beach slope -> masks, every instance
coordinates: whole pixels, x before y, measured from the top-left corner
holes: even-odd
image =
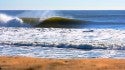
[[[23,57],[0,57],[0,70],[125,70],[125,60],[123,59],[55,59],[39,58]]]

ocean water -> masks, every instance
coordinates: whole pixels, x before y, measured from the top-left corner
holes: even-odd
[[[7,55],[8,56],[27,56],[45,58],[124,58],[125,56],[125,29],[125,11],[123,10],[74,10],[66,10],[68,11],[62,10],[0,10],[0,55],[3,56]],[[71,18],[84,21],[88,21],[90,22],[81,24],[79,28],[39,28],[33,27],[23,22],[22,17],[29,18],[35,18],[46,19],[50,17],[54,17],[56,16],[68,18]]]

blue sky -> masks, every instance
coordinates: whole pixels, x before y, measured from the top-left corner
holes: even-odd
[[[12,9],[21,10],[28,10],[26,9],[33,10],[31,9],[36,10],[125,10],[125,0],[0,0],[0,9],[3,10],[1,9],[5,10],[3,9],[10,10],[14,10]]]

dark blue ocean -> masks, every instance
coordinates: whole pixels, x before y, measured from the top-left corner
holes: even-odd
[[[94,58],[125,58],[125,10],[0,10],[0,56],[6,56],[4,55],[11,56],[27,56],[45,58]],[[59,17],[70,18],[85,21],[89,21],[86,23],[80,24],[78,28],[52,28],[54,27],[46,28],[39,28],[30,26],[23,22],[24,21],[20,18],[37,18],[44,19],[52,17],[56,17],[54,16]]]
[[[48,10],[50,11],[44,10],[1,10],[0,13],[6,14],[11,16],[24,17],[39,18],[49,16],[59,16],[64,17],[73,18],[81,20],[90,21],[89,23],[83,25],[82,24],[80,28],[111,28],[120,29],[124,29],[125,21],[125,10]]]

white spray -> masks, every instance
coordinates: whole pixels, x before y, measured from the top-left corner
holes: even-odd
[[[60,11],[50,10],[43,10],[39,11],[41,10],[37,10],[33,11],[35,10],[29,10],[31,11],[26,11],[21,14],[20,14],[16,16],[20,17],[24,18],[22,17],[29,18],[40,18],[39,21],[40,22],[48,18],[55,17],[60,17],[73,18],[71,16],[67,16],[63,15]]]
[[[55,17],[59,17],[60,16],[57,12],[50,10],[48,10],[44,12],[41,16],[39,21],[42,21],[48,18]]]
[[[4,14],[0,13],[0,26],[3,27],[29,27],[29,25],[25,24],[23,24],[23,20],[17,17],[11,16]]]
[[[23,23],[23,21],[17,17],[13,17],[5,14],[0,14],[0,23],[7,23],[11,21],[12,20],[16,20],[21,23]]]

